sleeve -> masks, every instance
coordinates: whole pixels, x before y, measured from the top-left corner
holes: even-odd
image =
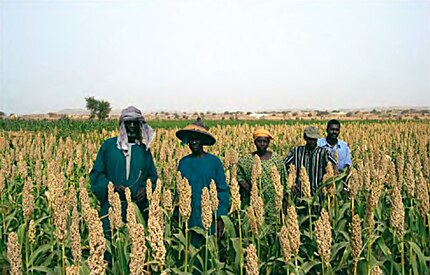
[[[177,171],[181,172],[181,176],[183,173],[183,157],[179,162],[177,169]]]
[[[148,166],[146,178],[144,182],[145,188],[146,186],[146,180],[149,178],[151,180],[152,184],[152,190],[155,190],[158,177],[157,171],[152,154],[149,149],[144,151],[147,153],[147,162]]]
[[[103,143],[97,155],[96,160],[90,173],[91,190],[96,196],[98,200],[102,203],[107,200],[107,188],[109,181],[106,175],[106,166],[104,161],[105,157],[106,147],[106,143]]]
[[[348,144],[345,143],[346,149],[346,153],[345,164],[351,166],[352,166],[352,161],[349,146],[348,148]]]
[[[217,158],[216,169],[216,176],[215,181],[217,186],[218,198],[220,202],[217,215],[219,216],[226,215],[227,215],[229,206],[229,189],[226,183],[226,181],[224,169],[222,164],[220,160]]]

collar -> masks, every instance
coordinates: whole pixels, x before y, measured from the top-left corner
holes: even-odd
[[[333,146],[327,142],[326,138],[324,138],[323,141],[324,142],[323,146],[331,148],[335,147]],[[335,143],[336,148],[340,149],[341,147],[339,140],[340,142],[339,138],[336,144]]]
[[[315,153],[317,151],[318,147],[317,145],[313,150],[309,150],[305,147],[307,146],[304,146],[304,154],[308,154],[311,155]]]

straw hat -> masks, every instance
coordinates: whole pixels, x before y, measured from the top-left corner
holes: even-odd
[[[215,144],[216,140],[209,132],[201,120],[201,118],[198,118],[196,122],[193,123],[188,125],[184,128],[176,132],[176,136],[187,145],[189,137],[192,134],[198,137],[203,145],[211,145]]]

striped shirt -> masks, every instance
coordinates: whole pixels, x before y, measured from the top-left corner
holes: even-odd
[[[292,163],[296,169],[296,184],[301,191],[300,174],[300,169],[302,165],[306,168],[309,179],[311,186],[311,194],[314,195],[314,194],[322,182],[326,169],[327,164],[330,162],[336,166],[336,161],[331,155],[327,148],[317,147],[312,151],[308,151],[305,146],[299,146],[293,148],[285,158],[284,161],[287,171]]]

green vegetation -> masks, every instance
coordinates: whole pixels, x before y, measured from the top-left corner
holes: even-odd
[[[209,236],[200,228],[189,228],[189,233],[199,235],[206,245],[196,246],[189,242],[182,220],[174,218],[172,210],[180,201],[170,198],[165,205],[164,194],[174,194],[179,190],[176,178],[177,164],[180,158],[190,152],[175,138],[175,128],[184,126],[190,121],[149,121],[158,131],[152,150],[161,181],[153,196],[153,215],[163,222],[160,227],[144,222],[140,212],[136,212],[136,221],[149,239],[142,243],[132,238],[130,223],[112,231],[112,242],[95,239],[98,230],[95,210],[100,206],[90,190],[88,175],[101,142],[112,135],[111,130],[117,130],[118,121],[75,121],[64,118],[56,121],[5,120],[0,122],[0,218],[0,272],[7,275],[17,268],[28,274],[70,274],[66,269],[75,267],[83,274],[90,274],[96,256],[103,262],[104,249],[110,251],[113,259],[112,266],[98,266],[103,270],[99,274],[131,274],[133,249],[140,246],[146,249],[143,268],[149,274],[179,274],[202,273],[203,268],[210,274],[242,274],[251,261],[250,247],[255,247],[257,262],[254,270],[260,274],[374,274],[378,268],[385,274],[430,274],[429,182],[430,176],[429,166],[430,146],[428,135],[430,127],[427,121],[387,121],[374,123],[364,121],[342,124],[342,136],[350,145],[354,165],[351,176],[346,184],[343,173],[328,176],[317,191],[321,196],[321,206],[316,198],[297,198],[291,192],[296,176],[289,177],[282,193],[289,206],[287,216],[281,210],[275,221],[263,217],[253,231],[254,221],[248,211],[248,205],[241,205],[224,217],[225,232],[218,243],[213,235]],[[302,143],[303,123],[317,123],[313,121],[300,122],[238,121],[207,121],[214,136],[218,137],[217,143],[206,150],[219,155],[225,167],[231,191],[239,188],[235,179],[237,156],[254,149],[250,133],[257,123],[277,136],[271,145],[273,151],[283,155],[294,145]],[[156,248],[163,248],[163,259],[158,257]],[[324,216],[310,207],[325,209]],[[15,232],[17,236],[15,243],[9,244]],[[326,123],[321,121],[317,124],[322,129]],[[297,232],[292,226],[293,222],[297,222]],[[153,241],[154,236],[161,238],[160,242]],[[92,245],[99,245],[99,249],[91,249]],[[298,216],[293,215],[294,208]]]
[[[111,107],[109,102],[104,100],[98,100],[93,97],[87,97],[86,99],[85,97],[86,103],[86,107],[90,112],[90,118],[93,118],[92,119],[96,117],[100,120],[104,120],[108,117],[111,110]]]

